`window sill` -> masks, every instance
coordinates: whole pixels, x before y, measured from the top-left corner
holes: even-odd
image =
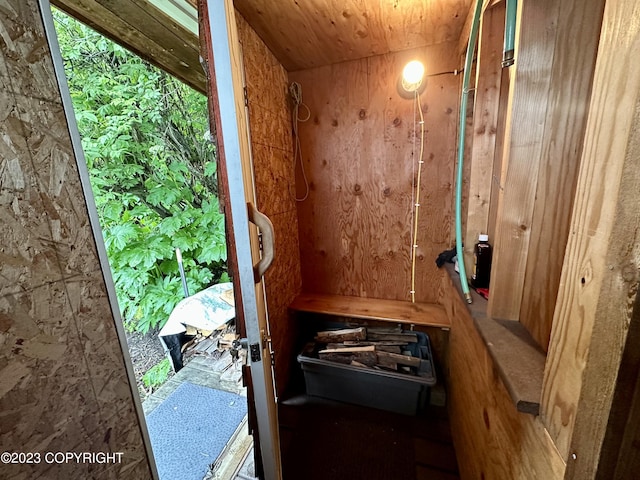
[[[519,412],[535,415],[539,414],[546,356],[544,352],[536,343],[524,326],[519,321],[493,319],[486,316],[487,301],[472,290],[473,304],[466,304],[477,329],[487,348],[499,374],[514,404]],[[453,264],[446,264],[445,267],[459,294],[465,300],[460,287],[459,276],[455,271]]]

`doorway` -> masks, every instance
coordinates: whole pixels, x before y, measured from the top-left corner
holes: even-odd
[[[226,268],[226,242],[223,216],[218,207],[215,152],[208,134],[207,98],[64,14],[55,10],[53,15],[88,170],[95,203],[119,303],[137,385],[160,478],[226,478],[215,475],[224,453],[233,453],[233,461],[241,461],[252,442],[246,433],[246,391],[241,380],[243,353],[236,343],[233,294]],[[159,336],[165,323],[175,317],[184,325],[184,334],[178,337],[179,366],[162,346]],[[218,322],[208,329],[204,317],[213,317]],[[184,311],[199,317],[184,321]]]

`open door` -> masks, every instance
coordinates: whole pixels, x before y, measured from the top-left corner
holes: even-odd
[[[281,468],[278,426],[269,329],[262,276],[273,257],[273,237],[271,224],[267,217],[257,211],[245,97],[242,60],[234,8],[231,0],[200,0],[199,7],[201,45],[208,80],[210,120],[217,139],[218,170],[220,202],[225,212],[229,250],[229,268],[233,277],[238,322],[244,325],[248,343],[251,378],[248,382],[249,397],[255,403],[249,406],[250,411],[254,408],[256,420],[253,426],[255,447],[261,454],[263,475],[266,480],[281,479]]]

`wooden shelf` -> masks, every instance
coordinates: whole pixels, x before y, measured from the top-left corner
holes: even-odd
[[[323,314],[385,321],[408,324],[446,328],[450,328],[450,322],[443,307],[437,304],[415,303],[404,301],[389,300],[333,295],[303,293],[294,299],[289,308],[297,311],[318,313]]]
[[[500,377],[518,411],[538,416],[540,408],[546,355],[523,325],[519,321],[494,319],[486,316],[487,301],[471,289],[473,304],[465,304],[474,323],[496,367]],[[459,277],[452,264],[446,264],[446,269],[459,295],[464,299],[460,286]]]

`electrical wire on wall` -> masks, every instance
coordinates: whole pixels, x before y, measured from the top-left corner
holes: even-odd
[[[413,229],[411,255],[411,287],[410,291],[412,303],[415,303],[415,293],[416,261],[418,245],[417,235],[418,235],[419,212],[420,206],[420,193],[422,166],[424,163],[423,157],[424,151],[424,132],[425,134],[424,118],[420,101],[419,90],[415,89],[414,120],[416,107],[419,114],[420,136],[420,147],[417,165],[417,179],[414,174],[414,180],[412,186],[412,198],[414,199],[413,210]],[[413,153],[415,156],[415,133],[414,136],[414,144]],[[415,163],[413,171],[415,172]]]
[[[302,88],[300,84],[293,81],[289,87],[289,91],[293,102],[293,110],[292,117],[293,131],[295,139],[294,154],[294,165],[297,165],[298,157],[300,160],[300,165],[305,187],[305,193],[302,198],[298,198],[297,193],[294,193],[295,200],[299,202],[306,200],[308,198],[310,189],[303,162],[303,159],[298,131],[299,123],[308,121],[310,117],[310,111],[307,105],[302,102]],[[307,114],[305,118],[300,118],[300,107],[305,107]]]

